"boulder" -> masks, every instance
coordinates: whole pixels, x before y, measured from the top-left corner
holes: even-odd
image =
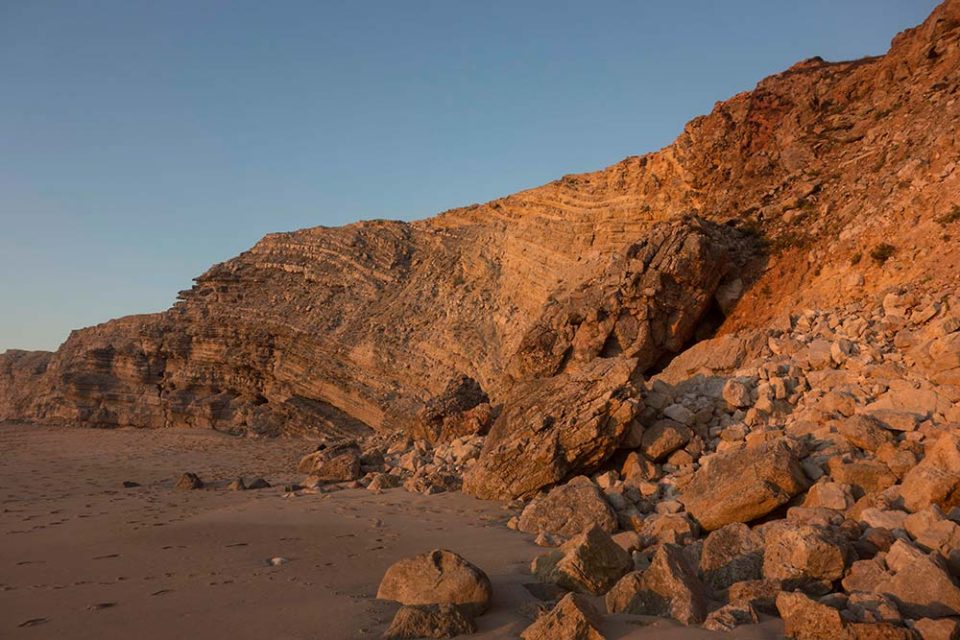
[[[772,615],[776,613],[776,598],[783,588],[780,580],[760,579],[758,580],[748,580],[735,583],[730,586],[727,592],[727,599],[732,604],[739,603],[748,604],[758,611]]]
[[[724,385],[722,392],[722,396],[729,406],[736,408],[745,408],[749,407],[753,404],[750,389],[744,381],[734,378],[730,378]]]
[[[706,630],[727,632],[732,631],[735,627],[746,624],[756,624],[759,620],[757,613],[751,605],[746,603],[735,603],[728,604],[712,612],[707,617],[703,625]]]
[[[596,485],[588,477],[578,476],[563,485],[552,488],[548,493],[539,495],[525,507],[519,518],[518,529],[523,532],[537,534],[543,532],[568,538],[581,533],[587,528],[595,526],[612,533],[617,530],[617,515]]]
[[[715,594],[720,592],[738,582],[762,578],[763,556],[763,539],[746,525],[741,523],[731,523],[710,533],[704,540],[700,556],[700,574],[706,586]]]
[[[705,530],[711,531],[733,522],[748,522],[767,514],[787,502],[806,488],[808,481],[801,468],[797,455],[783,439],[769,441],[758,446],[713,456],[693,477],[683,490],[682,502]]]
[[[354,442],[343,442],[332,446],[322,445],[315,451],[303,457],[298,466],[298,472],[308,474],[319,482],[346,482],[359,479],[361,475],[361,459],[362,453],[358,445]]]
[[[852,554],[847,541],[831,529],[807,525],[795,525],[787,523],[778,523],[765,532],[763,571],[764,577],[783,581],[786,586],[805,586],[811,583],[824,582],[832,582],[841,578]]]
[[[946,511],[955,506],[960,506],[960,433],[946,432],[933,445],[928,446],[923,460],[905,475],[900,490],[904,505],[911,512],[919,511],[934,503]]]
[[[673,420],[665,419],[656,422],[644,431],[641,441],[641,451],[649,460],[659,461],[689,442],[693,434],[688,427]]]
[[[450,604],[434,604],[430,605],[404,605],[398,609],[388,629],[383,636],[384,640],[402,640],[426,638],[445,639],[475,633],[477,629],[476,623],[457,606]]]
[[[480,615],[486,611],[489,605],[492,593],[490,581],[484,572],[454,552],[439,549],[398,561],[387,570],[378,589],[376,598],[398,602],[408,605],[454,604],[470,615]]]
[[[607,610],[613,613],[624,613],[670,617],[686,625],[702,623],[706,615],[707,599],[704,588],[689,565],[681,546],[667,544],[658,546],[653,555],[650,566],[644,572],[632,572],[623,577],[605,596]]]
[[[568,541],[559,548],[536,558],[532,564],[532,572],[542,581],[555,584],[569,590],[587,594],[600,595],[604,594],[623,576],[633,568],[631,555],[613,541],[609,534],[598,527],[594,527]]]
[[[552,610],[538,617],[536,621],[522,632],[520,636],[523,640],[605,640],[604,635],[597,629],[600,625],[600,615],[589,601],[579,594],[571,593],[563,597]]]
[[[897,541],[887,555],[887,565],[896,573],[882,580],[876,587],[876,592],[892,597],[903,614],[915,618],[937,618],[960,615],[960,589],[942,565],[941,561],[934,556],[924,554],[902,541]]]
[[[838,432],[852,444],[866,451],[875,452],[884,444],[893,442],[894,436],[883,425],[879,420],[868,415],[855,415],[840,422],[838,426]]]
[[[850,485],[858,489],[863,493],[876,493],[888,488],[897,482],[897,477],[884,463],[873,459],[867,459],[844,461],[835,457],[828,462],[828,467],[831,478],[837,483]]]
[[[493,499],[512,498],[531,495],[541,488],[558,482],[574,473],[587,473],[595,470],[616,451],[640,407],[636,390],[631,380],[637,362],[626,358],[600,358],[573,371],[517,384],[504,401],[502,410],[492,427],[477,462],[464,477],[464,491],[480,498]]]
[[[843,511],[854,505],[855,501],[850,485],[832,482],[822,481],[811,486],[804,499],[803,506],[810,508],[821,508]]]
[[[957,640],[960,636],[960,621],[954,619],[944,618],[935,619],[931,618],[923,618],[915,622],[914,629],[919,635],[922,640]]]
[[[777,610],[784,622],[784,633],[786,637],[798,640],[837,640],[845,637],[843,620],[838,609],[817,602],[802,593],[796,592],[781,592],[776,599]]]

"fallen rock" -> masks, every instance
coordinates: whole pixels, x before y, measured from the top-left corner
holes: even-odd
[[[876,592],[892,597],[903,614],[915,618],[937,618],[960,615],[960,589],[937,558],[923,553],[902,541],[897,541],[887,556],[887,564],[896,573],[892,576],[888,576],[877,585]]]
[[[325,446],[303,457],[298,466],[298,471],[307,474],[321,482],[343,482],[357,480],[361,475],[361,461],[362,453],[358,445],[354,442],[347,442],[329,446]]]
[[[571,593],[563,597],[551,611],[542,615],[531,625],[522,632],[520,637],[524,640],[606,640],[598,629],[600,625],[600,615],[588,600],[579,594]]]
[[[536,558],[532,564],[532,572],[542,581],[556,584],[566,589],[586,594],[601,595],[605,593],[623,576],[633,568],[633,562],[630,554],[613,541],[609,534],[598,527],[593,527],[563,544],[557,549]]]
[[[245,486],[247,490],[258,490],[267,488],[271,488],[271,484],[263,478],[259,477],[255,479],[249,484]]]
[[[824,581],[829,583],[839,579],[843,576],[851,552],[845,540],[829,529],[807,525],[794,525],[786,523],[777,523],[765,533],[763,569],[763,577],[783,581],[786,588],[795,587],[802,587],[812,583]]]
[[[398,609],[388,629],[382,637],[386,640],[404,640],[426,638],[445,639],[475,633],[477,629],[476,623],[455,605],[449,604],[434,604],[430,605],[404,605]]]
[[[919,635],[922,640],[957,640],[960,636],[960,621],[954,619],[946,618],[933,619],[931,618],[923,618],[915,622],[914,629]]]
[[[802,593],[796,592],[782,592],[777,596],[776,605],[779,613],[784,622],[784,632],[786,637],[798,640],[836,640],[844,638],[844,624],[839,610],[830,606],[818,603]]]
[[[688,427],[673,420],[664,419],[658,421],[646,429],[641,439],[641,451],[649,460],[659,461],[689,442],[693,434]]]
[[[706,614],[707,598],[703,587],[688,563],[681,546],[667,544],[656,547],[650,566],[645,571],[628,573],[605,596],[607,610],[613,613],[624,613],[670,617],[686,625],[702,623]]]
[[[578,476],[563,485],[556,486],[547,493],[538,495],[523,509],[518,524],[518,530],[535,534],[543,532],[569,538],[580,533],[592,526],[597,526],[610,533],[617,530],[617,514],[604,498],[602,493],[590,479],[584,476]]]
[[[181,475],[174,487],[179,490],[196,490],[204,488],[204,483],[197,474],[188,472]]]
[[[722,631],[727,632],[731,631],[738,626],[746,624],[756,624],[759,620],[757,613],[751,605],[744,603],[736,603],[726,605],[710,613],[707,617],[703,625],[704,628],[712,631]]]
[[[715,594],[721,592],[737,582],[760,579],[762,575],[763,559],[763,539],[746,525],[741,523],[732,523],[710,533],[704,541],[700,557],[700,573],[706,586]]]
[[[632,380],[636,362],[626,358],[599,358],[575,370],[544,379],[537,379],[518,384],[504,402],[502,411],[492,426],[476,464],[464,475],[464,491],[477,497],[491,499],[512,498],[531,495],[541,488],[558,482],[574,473],[587,473],[595,470],[616,451],[640,407]]]
[[[776,615],[776,597],[782,590],[782,584],[779,580],[765,579],[749,580],[735,583],[729,587],[727,594],[728,601],[732,604],[740,603],[748,604],[758,611],[772,615]]]
[[[730,378],[724,385],[722,392],[723,399],[733,408],[746,408],[752,406],[751,392],[748,386],[741,380],[734,378]]]
[[[490,581],[484,572],[457,554],[448,550],[439,549],[398,561],[389,568],[382,579],[376,598],[395,601],[408,605],[443,604],[456,604],[470,615],[480,615],[487,610],[492,594]]]
[[[450,381],[441,393],[427,402],[423,409],[418,412],[414,421],[409,430],[410,436],[417,440],[422,440],[436,444],[449,442],[461,436],[486,433],[492,421],[493,411],[487,395],[477,381],[465,375],[460,375]]]
[[[883,425],[879,420],[868,415],[856,415],[839,422],[838,432],[852,444],[866,451],[875,452],[884,444],[893,442],[894,436]]]
[[[783,439],[770,441],[755,447],[713,456],[706,465],[696,472],[683,491],[681,501],[705,530],[711,531],[734,522],[748,522],[766,514],[787,502],[806,488],[808,482],[796,455]]]
[[[934,503],[945,511],[960,504],[960,434],[949,432],[943,434],[933,445],[928,447],[924,459],[905,475],[900,490],[904,505],[911,512],[919,511]]]

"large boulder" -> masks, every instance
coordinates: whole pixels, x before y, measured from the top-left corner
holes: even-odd
[[[560,548],[534,559],[532,566],[533,573],[542,581],[556,584],[566,589],[588,594],[601,595],[607,592],[619,579],[632,569],[633,563],[630,554],[613,541],[609,534],[598,527],[594,527],[563,544]]]
[[[569,538],[582,532],[589,527],[596,526],[611,533],[617,529],[617,515],[596,485],[588,477],[578,476],[563,485],[556,486],[547,493],[538,495],[524,509],[519,517],[518,530],[534,534],[547,533]]]
[[[627,573],[605,596],[606,608],[612,613],[624,613],[670,617],[686,625],[702,623],[705,618],[707,609],[707,599],[704,589],[689,564],[681,546],[666,544],[656,547],[650,566],[644,571]]]
[[[438,549],[398,561],[387,570],[378,589],[376,598],[399,602],[406,605],[454,604],[470,615],[480,615],[488,609],[492,593],[491,583],[485,573],[456,553],[442,549]]]
[[[565,595],[552,610],[538,617],[536,621],[521,633],[522,640],[606,640],[598,628],[600,624],[600,615],[590,602],[583,596],[573,593]]]
[[[625,358],[596,359],[573,372],[567,372],[548,378],[518,384],[504,402],[502,410],[491,429],[477,463],[464,477],[464,491],[481,498],[492,499],[512,498],[531,495],[543,487],[557,483],[574,473],[594,471],[616,451],[641,406],[632,379],[637,361]]]
[[[705,530],[711,531],[733,522],[748,522],[769,513],[806,489],[808,481],[801,468],[797,455],[784,439],[776,439],[755,447],[719,454],[710,458],[708,463],[696,472],[684,489],[681,500],[687,509],[700,523]]]

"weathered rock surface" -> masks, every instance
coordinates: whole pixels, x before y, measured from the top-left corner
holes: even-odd
[[[757,447],[718,455],[696,473],[690,483],[685,487],[682,499],[686,508],[698,521],[705,530],[711,531],[733,522],[749,522],[777,508],[805,489],[808,483],[794,451],[782,440],[775,440]]]
[[[354,442],[347,442],[325,447],[303,457],[298,466],[298,471],[314,477],[320,482],[341,482],[355,480],[361,476],[361,461],[362,453],[360,447]]]
[[[639,408],[631,378],[636,366],[635,360],[623,358],[595,359],[576,371],[561,373],[550,378],[519,384],[506,401],[487,438],[477,463],[464,478],[464,491],[481,498],[509,498],[530,495],[541,488],[559,482],[575,471],[592,471],[615,452]]]
[[[414,640],[422,638],[446,639],[477,632],[477,624],[456,605],[448,604],[435,604],[433,605],[403,605],[396,613],[389,627],[383,636],[384,640]]]
[[[188,472],[182,474],[178,479],[175,485],[176,490],[193,490],[202,489],[205,485],[201,478],[195,473]]]
[[[493,590],[489,580],[484,572],[457,554],[446,550],[440,549],[398,561],[387,570],[377,592],[377,599],[391,600],[409,605],[454,604],[470,615],[480,615],[488,609]]]
[[[671,617],[686,625],[702,623],[706,615],[707,599],[702,585],[689,565],[680,546],[666,544],[657,547],[649,567],[644,572],[632,572],[623,577],[604,598],[609,612]]]
[[[531,625],[522,632],[520,637],[524,640],[606,640],[599,630],[600,615],[589,601],[579,594],[572,593],[564,596],[552,610],[542,615]]]
[[[418,412],[416,418],[409,431],[413,438],[435,443],[448,442],[458,437],[485,434],[493,420],[493,409],[489,403],[489,398],[477,381],[462,374],[449,382],[443,392],[426,403],[425,407]]]
[[[630,555],[611,539],[609,534],[598,527],[593,527],[563,544],[560,548],[538,557],[533,561],[532,572],[542,581],[556,584],[566,589],[586,594],[603,595],[623,576],[632,569],[633,563]]]
[[[519,518],[518,527],[521,532],[538,533],[544,532],[569,538],[579,534],[588,529],[596,526],[611,534],[617,527],[616,513],[604,498],[602,492],[588,478],[580,476],[551,489],[548,493],[537,496],[524,509]]]

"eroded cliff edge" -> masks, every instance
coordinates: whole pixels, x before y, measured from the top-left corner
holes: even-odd
[[[691,121],[675,143],[658,152],[625,160],[598,172],[567,177],[536,189],[411,223],[377,221],[269,235],[244,254],[210,269],[165,313],[124,318],[72,333],[56,354],[12,352],[0,356],[0,419],[155,427],[192,425],[261,433],[314,432],[331,435],[404,427],[422,406],[462,373],[478,381],[495,406],[531,384],[561,376],[577,379],[606,359],[630,361],[631,376],[657,367],[722,320],[721,333],[762,326],[784,311],[810,305],[840,304],[902,283],[955,284],[960,265],[953,228],[960,199],[957,125],[960,113],[960,1],[948,0],[922,25],[897,36],[886,56],[840,63],[809,59],[716,106],[709,115]],[[652,237],[663,250],[633,267],[624,267]],[[871,260],[870,254],[886,243],[894,249],[890,260]],[[632,281],[639,274],[655,282],[656,295]],[[690,277],[692,263],[707,267]]]

